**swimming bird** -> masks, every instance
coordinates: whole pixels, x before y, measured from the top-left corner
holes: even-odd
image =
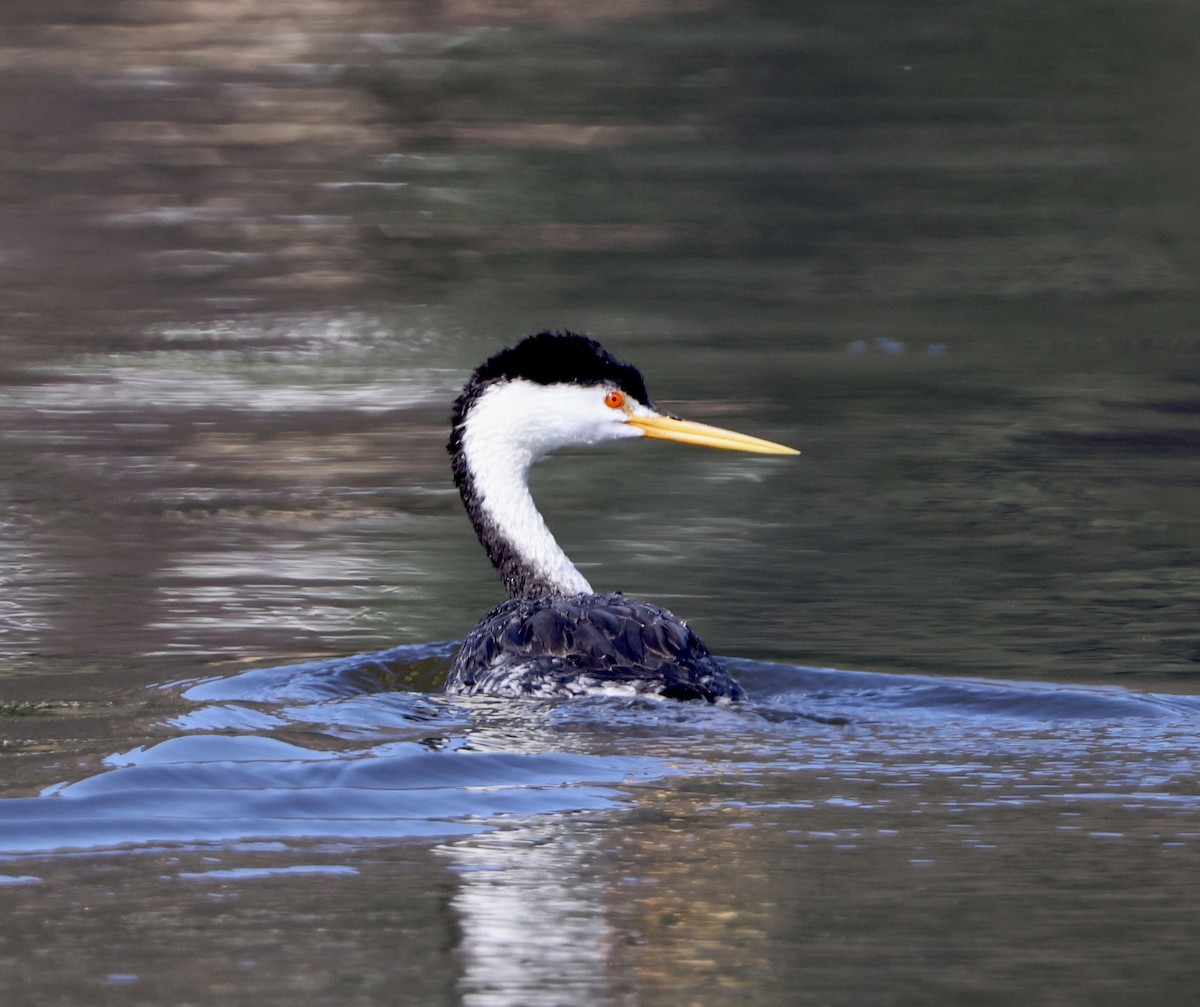
[[[449,694],[556,697],[596,694],[656,694],[667,698],[733,702],[744,698],[744,691],[687,625],[664,608],[615,593],[598,594],[557,544],[533,501],[527,484],[530,466],[555,449],[643,437],[725,449],[777,455],[797,455],[793,448],[665,414],[654,406],[640,371],[614,357],[592,338],[569,332],[542,332],[494,355],[474,371],[454,406],[449,449],[455,482],[479,539],[506,588],[509,599],[486,614],[465,639],[453,661],[444,689]]]

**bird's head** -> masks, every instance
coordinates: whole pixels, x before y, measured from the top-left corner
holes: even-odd
[[[455,406],[450,452],[459,453],[468,427],[474,432],[491,431],[529,464],[557,449],[641,437],[764,454],[793,455],[799,452],[786,446],[704,424],[683,420],[658,411],[650,398],[640,371],[618,360],[594,340],[578,334],[546,332],[531,336],[490,358],[475,371]]]

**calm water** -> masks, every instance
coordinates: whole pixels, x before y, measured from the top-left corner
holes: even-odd
[[[122,3],[111,11],[52,0],[0,12],[0,989],[17,1003],[863,1004],[904,1003],[1193,1004],[1200,986],[1195,885],[1200,865],[1200,229],[1198,15],[1182,4],[828,5],[663,4],[399,5],[362,0],[284,5]],[[500,593],[450,484],[444,448],[449,403],[472,367],[501,345],[546,326],[588,330],[643,369],[654,397],[674,411],[802,447],[800,459],[766,461],[642,443],[558,457],[534,475],[549,522],[592,582],[668,604],[727,656],[752,698],[738,710],[614,700],[553,704],[447,699],[438,692],[453,644]]]

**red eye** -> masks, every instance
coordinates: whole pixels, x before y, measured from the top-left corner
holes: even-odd
[[[607,392],[604,401],[609,408],[616,409],[621,408],[625,402],[625,395],[619,390],[614,389]]]

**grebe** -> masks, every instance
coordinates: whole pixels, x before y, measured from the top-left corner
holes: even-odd
[[[656,694],[667,698],[733,701],[744,698],[743,690],[688,626],[664,608],[615,593],[597,594],[555,541],[535,505],[527,485],[531,465],[556,449],[641,437],[773,455],[793,455],[799,452],[782,445],[660,413],[653,405],[640,372],[610,355],[597,341],[579,334],[542,332],[492,356],[474,372],[455,404],[449,448],[456,485],[479,539],[506,588],[509,599],[489,612],[466,637],[450,668],[444,691],[462,695],[569,697],[593,694]]]

